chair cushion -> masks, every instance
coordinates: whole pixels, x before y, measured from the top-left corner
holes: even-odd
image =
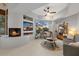
[[[77,47],[79,47],[79,42],[75,42],[77,43],[69,43],[69,45]]]

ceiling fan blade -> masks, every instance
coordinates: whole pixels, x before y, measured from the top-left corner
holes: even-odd
[[[45,13],[47,10],[44,9]]]
[[[47,15],[48,14],[44,15],[47,16]]]
[[[50,9],[50,7],[47,7],[47,9]]]
[[[57,13],[55,12],[49,12],[52,14],[53,13]]]

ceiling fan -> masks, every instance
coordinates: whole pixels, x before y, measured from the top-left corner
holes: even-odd
[[[49,7],[46,7],[44,10],[44,12],[46,12],[45,16],[47,16],[47,13],[52,14],[57,13],[53,11],[54,10]]]

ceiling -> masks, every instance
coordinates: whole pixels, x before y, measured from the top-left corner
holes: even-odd
[[[46,7],[50,6],[49,7],[53,9],[53,11],[56,11],[56,13],[60,12],[62,10],[67,7],[68,4],[64,3],[66,4],[62,3],[50,3],[52,4],[48,4],[41,7],[34,10],[32,11],[35,13],[39,15],[41,15],[45,12],[43,11]]]
[[[67,5],[66,3],[8,3],[7,6],[8,4],[8,8],[9,8],[16,11],[16,10],[29,11],[29,10],[38,15],[42,15],[43,11],[44,8],[48,6],[54,9],[54,11],[58,12],[57,13],[64,9]],[[61,7],[62,7],[62,8],[61,9]]]
[[[17,12],[21,13],[22,12],[26,13],[26,16],[28,14],[32,15],[30,14],[34,15],[35,13],[37,16],[37,17],[41,15],[41,17],[44,13],[43,9],[49,6],[50,7],[54,9],[52,10],[56,12],[57,13],[53,15],[53,16],[54,17],[49,20],[54,20],[60,18],[66,17],[67,15],[70,16],[71,14],[72,13],[73,15],[74,11],[75,13],[79,12],[78,7],[79,8],[78,6],[79,4],[75,4],[71,3],[73,4],[65,3],[7,3],[8,7],[10,10],[11,11]],[[69,7],[69,11],[67,10]],[[77,8],[75,7],[76,5],[77,7]],[[73,9],[74,10],[72,10],[72,9]],[[44,18],[43,17],[43,19],[44,19]],[[72,12],[73,11],[73,13]]]
[[[7,6],[8,4],[8,8],[9,8],[16,11],[17,10],[18,10],[21,11],[19,10],[26,11],[31,11],[35,9],[40,8],[42,6],[46,5],[48,3],[8,3]]]
[[[67,3],[49,3],[51,4],[47,4],[43,6],[32,11],[34,13],[38,15],[39,17],[40,15],[40,18],[48,20],[54,20],[58,18],[63,17],[66,13],[64,12],[68,11],[65,9],[69,6],[68,5]],[[53,18],[52,16],[48,17],[50,18],[42,16],[46,13],[43,11],[46,7],[49,7],[53,9],[54,12],[55,10],[56,14],[53,14]],[[61,13],[61,11],[62,11],[62,12]]]

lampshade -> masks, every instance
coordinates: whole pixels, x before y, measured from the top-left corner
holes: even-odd
[[[69,34],[74,36],[75,34],[76,36],[76,29],[74,28],[70,28],[68,32]]]

